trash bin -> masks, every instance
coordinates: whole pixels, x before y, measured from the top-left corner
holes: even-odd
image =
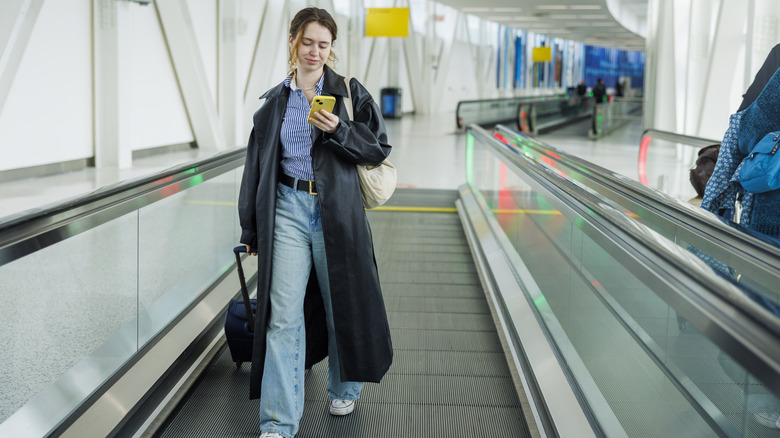
[[[402,114],[401,95],[401,88],[383,88],[381,91],[381,109],[383,117],[388,118],[400,118]]]

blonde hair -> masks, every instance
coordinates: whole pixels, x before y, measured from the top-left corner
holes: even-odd
[[[334,43],[337,37],[337,24],[331,15],[324,9],[311,7],[300,10],[295,16],[291,22],[289,35],[292,39],[292,43],[289,51],[288,60],[288,64],[291,74],[294,74],[297,67],[298,49],[305,27],[310,23],[317,23],[329,30],[332,36],[331,44]],[[331,68],[334,68],[337,58],[332,46],[326,62]]]

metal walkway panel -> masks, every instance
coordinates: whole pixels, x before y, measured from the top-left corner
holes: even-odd
[[[488,307],[457,214],[451,213],[369,211],[377,258],[394,346],[394,363],[380,384],[366,384],[355,411],[346,417],[333,417],[328,412],[327,385],[327,360],[318,364],[306,375],[306,402],[297,438],[406,436],[425,437],[458,436],[530,437],[490,311]],[[175,416],[157,436],[166,437],[238,437],[259,435],[258,401],[248,401],[249,363],[237,370],[225,349],[188,396]]]

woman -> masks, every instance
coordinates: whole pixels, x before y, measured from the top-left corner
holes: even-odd
[[[261,96],[267,100],[254,115],[254,127],[249,140],[239,199],[239,213],[242,230],[241,242],[247,245],[250,253],[258,255],[258,302],[249,398],[260,398],[261,438],[294,437],[304,406],[304,370],[329,356],[328,392],[331,415],[345,415],[351,413],[365,381],[378,382],[392,363],[391,339],[375,261],[370,229],[362,204],[356,164],[377,165],[391,153],[380,111],[367,90],[354,78],[350,82],[355,121],[349,121],[343,101],[349,95],[343,78],[325,64],[336,59],[331,47],[337,36],[337,24],[326,10],[307,7],[296,14],[290,25],[290,73],[284,81]],[[319,111],[310,125],[305,121],[314,95],[332,95],[337,99],[333,114]]]

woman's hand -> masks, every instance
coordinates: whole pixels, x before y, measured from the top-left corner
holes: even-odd
[[[313,125],[325,132],[332,134],[336,132],[340,121],[339,117],[331,113],[324,110],[319,110],[313,114],[311,120],[313,123]]]
[[[257,254],[257,252],[253,251],[250,245],[246,245],[247,251],[248,254],[252,256],[256,256]]]

